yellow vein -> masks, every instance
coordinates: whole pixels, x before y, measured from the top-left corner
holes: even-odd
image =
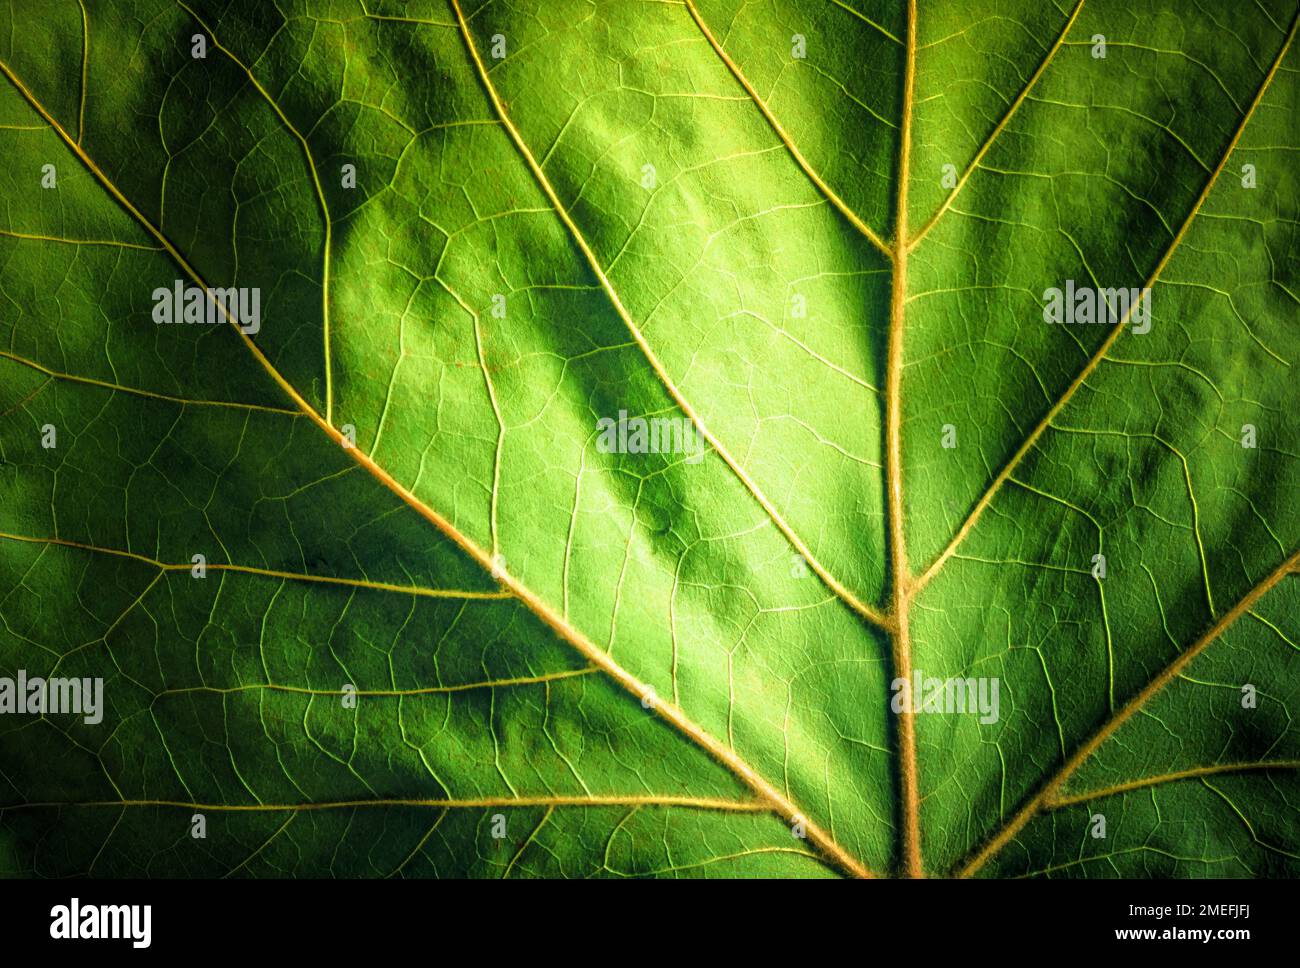
[[[669,395],[748,490],[773,522],[830,590],[860,615],[881,628],[889,628],[889,620],[875,609],[860,600],[847,588],[829,573],[740,464],[705,425],[702,418],[681,393],[635,323],[580,230],[563,205],[557,193],[509,116],[490,78],[461,11],[458,0],[451,0],[465,45],[496,113],[539,185],[585,258],[607,296]]]
[[[1242,773],[1278,770],[1300,770],[1300,760],[1284,760],[1280,761],[1263,761],[1252,763],[1229,763],[1192,768],[1176,772],[1143,778],[1070,796],[1058,796],[1045,803],[1044,810],[1054,810],[1105,797],[1172,782],[1225,773]]]
[[[692,0],[685,0],[686,8],[710,45],[745,90],[801,169],[817,188],[851,225],[867,238],[886,258],[893,259],[893,250],[837,195],[808,162],[760,95],[713,34]]]
[[[84,0],[78,0],[82,21],[82,51],[80,99],[78,118],[78,133],[77,140],[79,144],[84,140],[85,130],[85,110],[87,94],[88,77],[89,33],[88,16]]]
[[[37,387],[12,406],[3,411],[0,411],[0,417],[7,417],[12,414],[25,407],[38,396],[53,382],[53,378],[47,378],[40,383]]]
[[[154,252],[163,251],[160,247],[147,246],[114,240],[80,239],[74,239],[21,232],[13,230],[0,228],[0,235],[23,240],[39,241],[62,244],[96,246],[106,246]]]
[[[820,863],[820,858],[810,852],[793,847],[768,847],[744,849],[725,854],[717,854],[698,861],[679,863],[670,860],[665,865],[655,868],[638,870],[634,873],[614,869],[609,862],[609,843],[607,839],[604,869],[614,874],[625,877],[632,876],[655,877],[663,875],[678,876],[689,871],[701,870],[715,864],[770,854],[788,854],[812,859]],[[671,2],[671,0],[647,0],[647,2]]]
[[[253,860],[283,832],[297,817],[298,813],[290,813],[282,824],[254,850],[238,864],[231,868],[223,875],[223,879],[230,877],[245,867]]]
[[[936,212],[909,243],[909,248],[917,246],[950,207],[990,148],[1037,83],[1062,46],[1084,5],[1085,0],[1078,0],[1068,20],[1054,43],[1036,70],[997,125],[986,139],[975,156],[966,168],[957,183]]]
[[[875,21],[869,18],[864,14],[854,8],[849,6],[841,0],[831,0],[832,3],[871,26],[894,43],[903,46],[903,42],[892,33]]]
[[[497,434],[494,448],[493,471],[493,480],[490,501],[490,523],[491,552],[494,559],[498,559],[500,552],[498,517],[499,496],[501,491],[501,468],[505,438],[507,427],[499,403],[483,343],[480,315],[453,294],[455,299],[472,317],[476,351],[486,390],[497,424]]]
[[[322,302],[323,356],[325,399],[325,418],[328,423],[333,421],[333,393],[329,299],[330,269],[332,246],[332,221],[317,169],[308,142],[248,67],[230,50],[222,45],[215,33],[183,0],[176,1],[209,34],[215,47],[229,57],[247,76],[249,80],[300,144],[304,153],[323,217],[324,231],[322,266]]]
[[[513,598],[510,592],[502,591],[469,591],[408,586],[366,580],[316,575],[225,563],[209,563],[204,566],[208,571],[240,573],[281,579],[343,586],[403,594],[419,597],[473,600],[501,600]],[[166,563],[138,553],[92,545],[59,538],[26,536],[0,531],[0,539],[37,544],[52,545],[131,559],[158,569],[163,572],[188,571],[194,567],[192,563]]]
[[[319,811],[337,809],[410,807],[444,809],[556,807],[670,807],[745,813],[760,813],[769,811],[769,805],[761,801],[677,796],[629,795],[598,796],[492,797],[462,799],[406,798],[331,801],[290,804],[225,804],[159,799],[138,800],[46,801],[0,805],[0,811],[36,809],[110,807],[129,808],[177,808],[189,810],[242,813]]]
[[[385,877],[391,878],[399,875],[412,860],[423,851],[425,845],[429,839],[436,831],[442,822],[448,815],[450,811],[444,810],[439,813],[438,817],[399,865]]]
[[[154,392],[87,377],[55,371],[33,361],[0,349],[0,357],[28,367],[55,379],[78,383],[146,398],[160,400],[185,406],[211,406],[251,410],[298,418],[302,416],[299,411],[269,406],[228,401],[219,401],[183,398]]]
[[[1137,302],[1135,301],[1063,393],[1024,441],[980,498],[947,546],[916,582],[916,591],[928,583],[963,542],[1000,489],[1060,412],[1101,362],[1127,325]],[[1154,286],[1184,238],[1234,151],[1248,123],[1264,97],[1296,35],[1300,14],[1299,9],[1283,44],[1250,105],[1237,127],[1224,153],[1162,257],[1145,284],[1146,289]]]
[[[886,495],[894,627],[892,655],[895,678],[911,681],[909,610],[911,577],[906,552],[902,482],[901,421],[903,361],[903,337],[907,280],[908,190],[915,67],[917,10],[915,0],[908,0],[906,56],[898,166],[899,173],[887,355],[886,390]],[[901,831],[900,858],[902,873],[909,877],[924,877],[919,818],[920,804],[914,717],[910,704],[897,715],[897,765],[900,795]]]
[[[1168,665],[1099,728],[1017,812],[1007,823],[1003,825],[960,871],[959,876],[968,877],[974,874],[1020,832],[1026,824],[1042,811],[1059,802],[1058,794],[1064,784],[1096,750],[1153,697],[1179,676],[1192,661],[1253,606],[1300,562],[1300,551],[1296,551],[1254,587],[1204,634]]]
[[[363,3],[364,18],[381,22],[388,22],[448,28],[456,27],[453,22],[414,17],[375,14],[365,9],[365,5]]]
[[[555,809],[555,805],[549,805],[541,818],[524,841],[517,850],[506,867],[502,875],[502,879],[507,879],[515,866],[527,848],[535,839],[544,826],[550,819]]]
[[[140,592],[117,616],[98,638],[86,642],[62,654],[56,662],[54,668],[58,668],[60,664],[82,650],[89,648],[101,642],[107,644],[109,638],[115,631],[148,597],[150,593],[162,578],[163,573],[159,571]],[[120,792],[115,780],[108,776],[110,783]]]
[[[213,301],[258,363],[287,396],[332,441],[414,511],[440,531],[531,610],[551,630],[638,699],[650,693],[649,687],[625,670],[589,638],[574,627],[528,587],[501,568],[499,563],[434,509],[428,506],[359,448],[351,445],[340,431],[322,417],[272,363],[239,324],[222,301]],[[692,721],[678,706],[657,700],[649,705],[653,712],[711,755],[786,819],[802,821],[807,839],[833,862],[855,877],[872,877],[873,873],[846,851],[822,827],[807,819],[796,804],[748,765],[746,761]],[[157,239],[186,274],[208,293],[211,289],[168,238],[142,214],[75,141],[5,63],[0,60],[0,70],[115,199]]]
[[[346,692],[340,689],[316,689],[283,685],[274,683],[254,683],[231,687],[196,686],[166,689],[154,694],[154,699],[197,693],[224,695],[263,691],[312,696],[336,696],[351,695],[376,698],[401,698],[428,695],[439,695],[488,689],[544,684],[567,679],[587,676],[600,671],[594,665],[585,668],[531,676],[482,681],[443,686],[402,689],[354,689]]]

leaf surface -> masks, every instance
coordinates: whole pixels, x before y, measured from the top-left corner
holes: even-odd
[[[1300,95],[1295,0],[1268,0],[1223,12],[1181,2],[661,2],[44,3],[0,13],[0,494],[0,675],[103,677],[103,722],[56,714],[0,716],[0,869],[9,875],[674,876],[1295,876],[1300,862],[1300,736],[1292,723],[1300,672],[1300,457],[1295,448]],[[1069,281],[1099,288],[1151,288],[1150,327],[1046,325],[1043,290]],[[155,324],[153,291],[181,285],[259,289],[261,327]],[[896,678],[997,682],[997,716],[890,712]],[[608,453],[599,422],[623,413],[674,428],[697,449]]]

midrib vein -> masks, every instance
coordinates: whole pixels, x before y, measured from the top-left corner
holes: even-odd
[[[887,259],[893,260],[895,254],[893,249],[857,215],[821,177],[805,158],[764,100],[713,34],[692,0],[684,0],[687,10],[717,55],[744,89],[800,168],[822,194],[852,226],[871,242]]]
[[[651,692],[648,686],[637,679],[519,580],[503,570],[493,558],[434,509],[425,504],[357,446],[351,446],[341,432],[322,417],[269,360],[248,334],[244,333],[223,302],[213,300],[251,354],[286,395],[335,444],[411,508],[453,542],[532,611],[545,625],[638,700]],[[859,877],[873,877],[873,873],[843,848],[788,797],[757,772],[743,758],[692,721],[678,706],[658,700],[651,704],[652,711],[707,752],[788,821],[801,821],[808,841],[846,872]],[[117,187],[26,86],[5,62],[0,60],[0,70],[119,204],[155,237],[182,270],[203,290],[210,290],[205,281],[170,241]],[[461,10],[452,0],[459,19]],[[461,18],[462,31],[468,30]]]
[[[886,376],[886,481],[893,626],[892,653],[895,678],[912,682],[909,612],[912,579],[906,554],[901,441],[901,393],[908,255],[908,191],[916,44],[916,0],[909,0],[907,14],[906,56],[899,149],[897,207],[893,243],[894,249]],[[897,769],[900,797],[901,831],[901,870],[907,877],[924,877],[919,815],[920,803],[913,701],[897,714]]]
[[[1260,599],[1300,563],[1300,551],[1295,551],[1249,591],[1205,633],[1153,678],[1069,757],[1053,776],[1020,808],[958,872],[959,877],[969,877],[976,873],[1009,842],[1038,814],[1058,803],[1058,793],[1064,784],[1096,751],[1110,737],[1151,699],[1171,682],[1203,651],[1255,605]]]
[[[1101,363],[1129,323],[1136,302],[1131,305],[1123,318],[1114,326],[1081,370],[1030,433],[978,500],[950,542],[917,579],[914,590],[918,592],[938,573],[970,533],[993,499],[1077,391]],[[1144,285],[1146,289],[1154,287],[1184,238],[1227,164],[1256,109],[1263,99],[1282,63],[1296,34],[1300,18],[1298,10],[1280,50],[1233,134],[1218,164],[1209,177],[1184,220]]]
[[[862,601],[830,573],[762,491],[749,474],[705,424],[702,418],[677,387],[628,311],[579,227],[566,209],[553,186],[510,117],[489,76],[457,0],[450,0],[462,39],[492,106],[504,128],[557,215],[565,226],[616,312],[626,327],[669,396],[749,492],[769,518],[831,592],[861,616],[879,628],[889,630],[891,620]]]

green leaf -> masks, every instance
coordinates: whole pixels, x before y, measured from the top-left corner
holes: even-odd
[[[1295,375],[1300,295],[1300,68],[1295,0],[1208,7],[1180,0],[797,2],[234,2],[119,0],[6,7],[0,22],[0,872],[10,875],[673,876],[1297,876],[1300,872],[1300,527]],[[103,681],[99,710],[18,711],[19,676]],[[176,286],[258,291],[257,326],[210,292],[207,323],[157,322]],[[1110,325],[1049,325],[1044,307],[1052,288],[1112,290]],[[608,428],[655,428],[647,453]],[[922,684],[912,707],[898,682]]]

